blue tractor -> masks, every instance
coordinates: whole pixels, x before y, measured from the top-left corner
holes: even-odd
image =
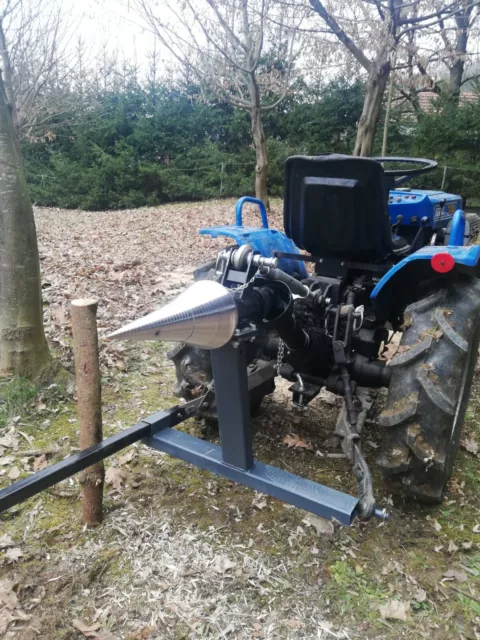
[[[256,411],[265,395],[273,392],[276,375],[291,380],[292,402],[304,409],[324,387],[345,398],[335,431],[358,479],[361,516],[370,518],[375,507],[370,471],[361,450],[366,418],[378,388],[388,387],[387,399],[378,419],[384,437],[377,464],[400,490],[424,502],[441,502],[454,465],[477,357],[480,334],[480,246],[471,243],[479,228],[479,217],[464,214],[460,197],[446,193],[405,188],[406,181],[437,167],[434,161],[409,158],[364,158],[327,154],[311,157],[293,156],[285,164],[284,232],[269,229],[264,203],[246,196],[237,203],[236,224],[200,230],[213,237],[224,236],[234,241],[210,262],[196,269],[195,280],[215,280],[233,293],[238,311],[237,336],[245,334],[250,411]],[[202,416],[215,420],[217,410],[210,351],[182,343],[169,352],[177,371],[176,394],[190,401],[201,389],[207,399],[202,406]],[[261,210],[262,228],[244,227],[241,220],[244,202],[255,202]]]

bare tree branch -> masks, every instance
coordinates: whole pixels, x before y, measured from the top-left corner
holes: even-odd
[[[310,4],[315,12],[319,14],[327,25],[328,25],[332,32],[366,70],[369,71],[371,67],[372,63],[365,55],[361,49],[360,49],[340,26],[335,17],[328,12],[320,0],[309,0]]]

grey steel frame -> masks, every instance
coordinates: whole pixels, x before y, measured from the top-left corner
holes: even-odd
[[[253,456],[252,433],[249,406],[248,383],[245,347],[243,341],[235,341],[211,352],[220,432],[220,446],[189,435],[173,427],[194,414],[200,402],[196,401],[154,414],[127,430],[45,469],[0,491],[0,512],[30,497],[138,440],[151,447],[291,504],[329,519],[334,518],[344,525],[350,525],[357,513],[358,499],[352,496],[255,460]]]

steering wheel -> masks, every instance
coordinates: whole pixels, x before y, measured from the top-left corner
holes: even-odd
[[[400,186],[415,176],[420,175],[435,169],[438,165],[438,163],[430,159],[406,157],[376,157],[371,158],[377,162],[384,163],[411,164],[416,165],[421,165],[420,167],[408,169],[388,169],[384,171],[385,175],[395,179],[394,181],[395,185]]]

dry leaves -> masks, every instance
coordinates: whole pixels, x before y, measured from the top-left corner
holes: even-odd
[[[177,293],[193,279],[192,272],[195,267],[212,259],[227,242],[224,238],[213,239],[199,234],[200,227],[213,227],[234,221],[234,200],[219,200],[206,203],[175,204],[132,210],[101,212],[90,212],[35,208],[35,215],[41,260],[46,333],[49,339],[60,353],[64,362],[70,364],[73,356],[71,346],[70,307],[72,298],[93,297],[102,301],[98,311],[98,322],[101,335],[149,312]],[[108,368],[128,369],[129,363],[121,349],[101,344],[100,355],[102,366]],[[279,206],[277,211],[268,215],[273,229],[282,227],[280,207]],[[258,216],[253,212],[246,211],[246,222],[258,223]],[[179,247],[181,247],[181,267],[179,267]]]
[[[0,536],[0,549],[16,546],[12,539],[8,534],[4,534]]]
[[[215,558],[214,565],[214,569],[217,573],[222,574],[236,567],[237,563],[231,560],[225,555],[220,555]]]
[[[17,451],[19,447],[19,441],[15,428],[11,428],[7,433],[0,438],[0,447],[10,448],[14,451]]]
[[[379,608],[380,614],[383,619],[403,620],[403,621],[407,620],[410,608],[410,603],[406,601],[391,599],[384,605]]]
[[[461,443],[462,447],[467,451],[473,454],[473,455],[477,455],[479,450],[479,445],[473,436],[472,438],[464,439]]]
[[[413,595],[414,600],[419,603],[421,604],[421,603],[425,602],[426,598],[427,598],[427,594],[425,590],[421,588],[418,588]]]
[[[118,463],[121,465],[127,464],[129,463],[136,457],[137,453],[135,449],[130,449],[128,452],[118,458]]]
[[[79,631],[87,638],[94,640],[118,640],[118,637],[114,635],[110,632],[105,630],[100,630],[100,624],[96,623],[92,625],[88,625],[80,620],[76,619],[72,621],[72,626]]]
[[[402,345],[392,342],[390,342],[386,347],[384,351],[381,356],[382,359],[386,360],[387,367],[391,363],[395,355],[403,353],[408,351],[411,347],[406,345]]]
[[[451,569],[444,573],[442,581],[452,581],[454,580],[458,582],[466,582],[468,578],[466,572],[461,570]]]
[[[312,514],[308,514],[302,522],[313,527],[316,531],[317,535],[321,536],[325,536],[332,537],[335,531],[333,522],[324,518],[322,518]]]
[[[47,456],[44,454],[39,455],[41,456],[36,457],[34,461],[33,466],[34,471],[38,471],[43,469],[48,465]]]
[[[309,450],[313,450],[312,444],[306,441],[297,435],[293,434],[291,435],[287,435],[283,438],[282,442],[289,448],[301,448]]]
[[[14,590],[14,584],[7,580],[0,580],[0,636],[6,633],[8,628],[12,622],[19,621],[28,621],[31,617],[24,613],[19,607],[18,597]]]
[[[105,483],[112,486],[115,490],[120,491],[123,489],[123,486],[128,474],[126,471],[112,466],[107,469],[105,476]]]
[[[12,467],[7,475],[8,478],[12,480],[14,480],[18,479],[21,474],[21,472],[19,468],[15,466],[13,467]]]
[[[5,554],[5,558],[8,564],[18,562],[18,561],[22,556],[23,558],[23,553],[20,548],[16,547],[13,547],[8,549]]]

